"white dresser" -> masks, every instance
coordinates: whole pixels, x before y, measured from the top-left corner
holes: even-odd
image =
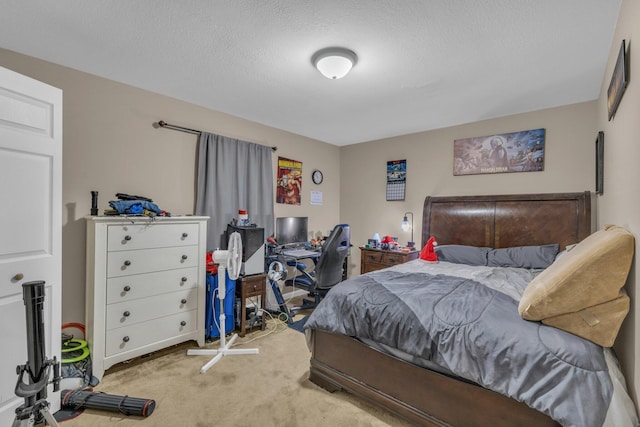
[[[105,370],[117,363],[192,339],[203,347],[205,339],[206,257],[206,226],[208,217],[187,216],[150,218],[146,217],[111,217],[93,216],[87,218],[86,336],[90,347],[94,375],[101,380]]]

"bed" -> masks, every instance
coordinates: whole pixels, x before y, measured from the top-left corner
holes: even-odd
[[[429,361],[410,360],[411,354],[367,339],[366,326],[335,326],[321,320],[324,311],[344,303],[328,299],[333,293],[346,300],[339,292],[357,294],[359,286],[370,285],[366,282],[384,282],[386,275],[397,281],[408,281],[407,276],[416,274],[408,264],[356,277],[336,286],[309,318],[305,331],[311,352],[310,381],[330,391],[344,390],[385,408],[419,425],[436,426],[519,426],[523,425],[556,426],[561,424],[548,414],[551,410],[536,410],[539,400],[532,406],[510,397],[508,391],[493,391],[451,371],[446,363],[442,367]],[[484,196],[427,197],[423,203],[422,244],[426,243],[430,236],[435,236],[440,244],[495,248],[556,244],[558,252],[588,237],[593,232],[590,192],[568,193]],[[613,394],[622,395],[621,411],[631,424],[637,423],[634,407],[624,388],[624,380],[618,370],[610,376],[617,390]],[[480,300],[485,298],[504,302],[507,307],[515,302],[502,292],[486,291],[485,286],[465,285],[471,287]],[[556,341],[570,341],[579,348],[584,347],[596,352],[602,348],[572,335],[554,335]],[[573,379],[575,371],[559,371],[558,377]],[[609,351],[603,363],[617,366]],[[584,420],[577,419],[562,423],[580,425]],[[518,271],[524,284],[530,279]],[[464,315],[459,315],[455,322],[465,322]],[[519,318],[512,323],[530,323]],[[401,334],[407,327],[395,327]],[[360,338],[353,330],[364,331]],[[368,321],[385,324],[377,318]],[[553,336],[556,328],[547,328]],[[443,269],[449,263],[439,263]]]

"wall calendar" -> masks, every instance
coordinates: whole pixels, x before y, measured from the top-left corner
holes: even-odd
[[[405,200],[406,180],[406,159],[404,160],[387,161],[387,180],[386,201],[401,201]]]

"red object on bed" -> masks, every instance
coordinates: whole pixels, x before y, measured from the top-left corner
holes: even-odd
[[[436,244],[434,236],[431,236],[424,247],[421,252],[419,258],[426,261],[431,262],[438,262],[438,257],[435,251],[434,246]]]

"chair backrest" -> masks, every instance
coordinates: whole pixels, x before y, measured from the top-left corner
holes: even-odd
[[[318,289],[328,289],[342,281],[344,261],[348,254],[350,245],[349,232],[349,226],[346,224],[338,224],[332,231],[329,236],[323,244],[322,253],[315,267],[315,276],[316,280],[315,287]]]

